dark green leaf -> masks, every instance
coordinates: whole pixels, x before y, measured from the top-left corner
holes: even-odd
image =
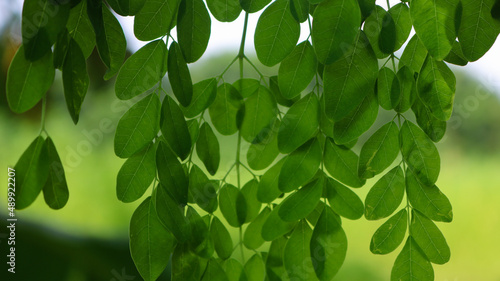
[[[256,179],[253,179],[248,182],[242,187],[241,192],[245,198],[246,206],[247,207],[246,214],[245,223],[251,222],[259,213],[261,208],[261,202],[258,201],[257,196],[258,189],[259,183]]]
[[[344,56],[334,63],[327,66],[323,75],[324,83],[325,105],[325,110],[328,116],[335,121],[337,121],[345,117],[361,103],[367,94],[371,92],[375,84],[378,73],[378,62],[363,32],[360,32],[353,46],[348,48]]]
[[[239,0],[240,4],[243,9],[244,10],[249,13],[254,13],[261,10],[271,2],[271,0]]]
[[[117,198],[126,203],[132,202],[140,198],[151,184],[156,175],[156,145],[150,143],[147,147],[133,155],[125,162],[118,173],[116,190]]]
[[[301,220],[295,228],[292,234],[288,240],[285,247],[283,259],[285,268],[290,279],[291,280],[305,280],[312,281],[317,280],[312,259],[311,258],[311,249],[310,251],[311,237],[313,232],[309,226],[306,220]]]
[[[399,50],[409,37],[412,27],[412,23],[408,6],[404,3],[399,3],[390,8],[388,11],[394,21],[396,29],[395,30],[395,42],[394,51]]]
[[[418,246],[413,238],[409,236],[406,242],[404,247],[401,252],[398,256],[396,260],[392,269],[391,276],[391,281],[434,281],[434,272],[431,264],[426,258]]]
[[[390,216],[399,206],[403,198],[405,187],[405,180],[403,172],[400,166],[396,166],[386,174],[378,180],[370,190],[365,200],[365,217],[369,220],[378,220]]]
[[[185,0],[180,3],[177,21],[177,34],[180,48],[187,63],[191,63],[197,61],[203,54],[208,46],[211,30],[211,21],[210,16],[204,3],[202,0]]]
[[[393,162],[399,154],[399,131],[396,123],[392,121],[386,124],[380,128],[366,141],[361,150],[359,159],[358,170],[358,175],[362,178],[370,178],[382,172],[393,163]]]
[[[68,200],[69,196],[68,186],[66,181],[64,168],[55,146],[51,138],[47,137],[45,141],[45,145],[47,150],[49,170],[48,178],[43,188],[43,192],[45,201],[50,208],[55,209],[59,209],[63,208],[66,204]]]
[[[440,156],[434,144],[423,131],[410,121],[405,121],[401,128],[400,132],[401,152],[405,161],[408,165],[409,168],[418,179],[422,183],[426,185],[433,185],[437,180],[440,169]]]
[[[370,251],[375,254],[380,254],[382,255],[390,253],[393,251],[403,242],[406,232],[408,220],[408,214],[405,208],[401,210],[390,218],[382,225],[377,229],[373,236],[371,240],[370,247]]]
[[[215,175],[218,169],[220,161],[220,152],[219,143],[209,124],[205,122],[202,124],[197,142],[196,143],[196,150],[197,154],[200,159],[204,164],[207,170],[211,175]]]
[[[231,22],[237,19],[241,12],[242,8],[239,0],[207,0],[206,2],[209,9],[211,13],[218,21],[223,22]]]
[[[268,217],[271,212],[270,207],[265,207],[261,212],[248,226],[245,231],[243,242],[246,247],[250,249],[254,249],[254,250],[258,248],[265,242],[261,235],[263,226]]]
[[[192,99],[188,106],[183,108],[184,115],[188,118],[192,118],[197,116],[210,106],[214,101],[216,97],[217,93],[217,80],[214,78],[210,78],[197,83],[193,85],[193,90]]]
[[[190,239],[191,233],[191,228],[188,219],[184,215],[184,207],[178,204],[171,196],[162,186],[158,185],[155,190],[153,194],[153,198],[157,214],[160,221],[164,227],[172,233],[179,243],[185,242]]]
[[[95,33],[87,13],[87,0],[81,0],[76,6],[71,9],[69,15],[66,27],[70,36],[77,42],[81,49],[83,53],[85,58],[88,58],[92,52],[95,46],[96,42],[96,38]]]
[[[248,78],[243,78],[236,81],[232,84],[237,90],[243,98],[247,98],[254,94],[259,89],[261,85],[259,80]]]
[[[323,192],[324,181],[322,176],[314,180],[303,187],[296,192],[288,196],[281,204],[280,210],[278,214],[282,220],[289,222],[297,221],[306,217],[312,212],[318,203],[320,199]]]
[[[270,203],[273,201],[282,193],[279,188],[279,175],[286,158],[283,158],[273,166],[267,170],[261,178],[258,189],[257,196],[258,200],[263,203]]]
[[[179,106],[168,94],[163,101],[161,112],[162,111],[160,123],[162,133],[173,152],[182,160],[186,159],[191,150],[191,137],[183,114]],[[199,135],[198,142],[200,139]]]
[[[261,281],[265,279],[265,266],[263,261],[259,254],[256,253],[246,262],[244,268],[246,275],[248,281]],[[240,281],[242,281],[241,279],[240,277]]]
[[[419,73],[426,59],[427,55],[427,50],[420,40],[416,34],[410,40],[404,50],[399,61],[399,68],[405,65],[414,73]]]
[[[390,13],[386,12],[382,20],[382,29],[381,27],[378,43],[381,52],[387,54],[392,54],[394,51],[396,43],[396,27],[395,22]]]
[[[277,0],[267,7],[259,18],[255,31],[255,36],[254,40],[256,53],[259,60],[266,66],[273,66],[280,62],[292,52],[300,36],[300,25],[293,17],[290,10],[290,1],[284,0]],[[244,5],[241,6],[245,9]]]
[[[319,201],[315,208],[306,218],[311,225],[315,226],[318,220],[322,213],[324,208],[326,205],[327,204],[322,201]],[[339,218],[337,214],[338,220],[340,223],[340,216]]]
[[[242,137],[249,142],[261,142],[260,137],[259,137],[262,130],[270,125],[274,122],[276,115],[276,102],[268,89],[264,86],[260,86],[257,92],[245,100],[244,105],[244,115],[241,123],[240,132]]]
[[[190,135],[191,139],[192,146],[195,144],[198,138],[199,134],[199,129],[200,129],[198,121],[196,119],[192,119],[186,121]]]
[[[381,33],[382,29],[390,23],[392,23],[393,31],[395,27],[393,21],[384,21],[384,19],[392,20],[387,11],[382,7],[378,5],[374,7],[373,11],[366,19],[364,24],[363,29],[368,39],[377,58],[381,59],[387,57],[390,53],[383,53],[380,49]],[[395,34],[390,38],[386,38],[393,43],[395,43]]]
[[[313,16],[312,30],[311,35],[314,48],[318,59],[321,63],[330,64],[341,58],[345,53],[349,52],[351,45],[355,44],[359,31],[361,20],[361,10],[356,0],[326,0],[321,2],[315,10]]]
[[[261,233],[262,237],[265,241],[272,241],[287,233],[293,229],[297,222],[287,222],[282,220],[279,215],[279,210],[282,205],[277,205],[272,211],[267,218],[262,227]]]
[[[160,141],[156,154],[156,164],[158,172],[158,177],[162,186],[165,190],[177,203],[182,205],[187,203],[188,199],[188,179],[180,162],[165,142]]]
[[[432,141],[437,142],[441,140],[445,134],[447,125],[446,121],[438,120],[421,101],[418,97],[412,106],[412,110],[415,114],[417,123],[422,129],[429,137]]]
[[[275,98],[278,104],[286,107],[290,107],[297,101],[302,97],[299,95],[292,99],[286,99],[281,93],[278,83],[278,76],[276,75],[274,76],[269,77],[269,87]]]
[[[278,134],[280,126],[280,122],[277,118],[267,133],[265,138],[258,143],[252,143],[248,149],[247,154],[247,160],[249,167],[255,170],[262,170],[268,167],[275,160],[279,153],[278,148]]]
[[[165,35],[174,27],[176,23],[177,13],[181,0],[171,0],[167,1],[161,0],[147,0],[141,10],[136,15],[134,19],[134,35],[140,40],[145,41],[149,41]]]
[[[294,104],[287,112],[283,118],[278,132],[278,147],[281,153],[289,153],[295,150],[301,146],[317,133],[319,124],[319,102],[317,96],[313,93],[311,93],[306,96]]]
[[[182,106],[187,107],[191,103],[193,94],[193,87],[190,72],[182,53],[181,49],[175,41],[171,43],[168,58],[168,77],[174,94],[176,98]]]
[[[280,172],[278,184],[279,188],[282,192],[290,192],[307,183],[312,179],[318,170],[321,160],[321,155],[322,153],[320,145],[317,139],[313,138],[286,157]]]
[[[304,41],[295,47],[291,53],[284,59],[280,65],[278,75],[278,82],[281,94],[287,99],[291,99],[299,95],[310,83],[316,73],[317,67],[316,55],[312,46],[308,41]]]
[[[68,31],[67,33],[67,29],[63,30],[59,34],[53,49],[53,63],[55,68],[58,69],[62,70],[62,66],[67,53],[69,48],[70,40],[71,40],[75,41],[70,37]],[[75,44],[78,46],[77,42]],[[85,62],[85,57],[84,60]]]
[[[62,76],[66,103],[70,114],[74,123],[78,123],[81,106],[86,95],[89,83],[89,77],[87,71],[86,61],[81,49],[74,39],[70,39],[69,44],[62,68]]]
[[[212,239],[214,243],[215,250],[218,256],[222,259],[227,259],[231,256],[233,249],[233,243],[230,235],[228,231],[219,219],[215,216],[214,216],[211,224],[210,231]]]
[[[284,276],[286,279],[286,272],[283,261],[284,249],[288,240],[285,236],[281,236],[271,242],[268,255],[267,254],[266,266],[267,278],[271,281],[282,281]]]
[[[217,208],[218,204],[217,200],[217,196],[218,182],[209,180],[207,176],[204,173],[197,165],[192,165],[189,175],[188,202],[197,204],[203,209],[209,213],[213,213]]]
[[[399,80],[393,70],[386,67],[382,67],[379,72],[377,82],[377,93],[378,101],[381,107],[387,110],[393,109],[399,103],[400,95],[401,90]]]
[[[325,167],[329,174],[341,182],[349,186],[354,187],[360,187],[364,185],[365,181],[358,176],[358,157],[352,150],[341,147],[333,143],[333,141],[327,138],[326,148],[324,154],[324,159],[323,159]]]
[[[338,214],[346,218],[353,220],[359,219],[364,213],[364,208],[363,203],[356,193],[355,193],[347,187],[331,178],[328,177],[325,184],[327,195],[328,200],[332,209]]]
[[[127,111],[122,117],[118,123],[114,140],[114,150],[116,155],[122,158],[127,158],[131,156],[151,142],[158,132],[160,117],[160,100],[156,94],[152,93],[138,102]]]
[[[309,1],[307,0],[292,0],[290,3],[291,12],[293,16],[297,21],[302,23],[306,21],[309,17]]]
[[[31,62],[25,58],[25,48],[21,45],[13,58],[8,70],[6,84],[6,93],[7,99],[10,109],[16,113],[22,113],[34,107],[45,95],[50,88],[54,79],[55,71],[52,59],[52,52],[48,52],[41,58],[36,61]]]
[[[375,8],[375,0],[358,0],[358,4],[359,4],[363,19],[366,19],[372,12]]]
[[[200,280],[205,269],[207,265],[207,260],[201,258],[190,251],[188,243],[183,243],[181,244],[177,244],[172,256],[172,261],[171,268],[176,270],[172,270],[172,281]]]
[[[247,281],[243,266],[241,263],[233,258],[228,258],[230,259],[225,260],[222,266],[229,280],[243,281]]]
[[[223,135],[232,135],[238,130],[236,117],[240,108],[242,105],[241,97],[235,87],[228,83],[224,83],[218,87],[217,91],[217,95],[215,100],[209,108],[209,112],[211,120],[213,124],[217,131]]]
[[[206,269],[201,280],[202,281],[229,281],[229,280],[221,265],[218,263],[216,259],[212,258],[210,258]]]
[[[209,258],[213,256],[214,250],[214,244],[208,226],[209,222],[206,223],[196,211],[193,207],[189,206],[187,208],[186,217],[188,220],[191,227],[191,231],[192,235],[188,241],[190,247],[192,252],[203,258]]]
[[[219,190],[219,203],[220,209],[227,222],[234,227],[239,227],[244,224],[246,219],[247,213],[247,206],[245,197],[243,193],[236,187],[230,184],[226,184]]]
[[[452,49],[448,55],[444,60],[444,61],[457,65],[464,66],[468,64],[468,60],[465,57],[463,53],[462,48],[459,42],[458,41],[454,41],[452,47]]]
[[[450,257],[450,249],[443,235],[436,225],[429,219],[417,211],[412,211],[412,218],[410,228],[411,236],[420,247],[427,258],[430,261],[437,264],[443,264],[449,261]]]
[[[416,90],[416,83],[414,77],[414,72],[412,72],[408,66],[404,65],[398,70],[396,74],[399,81],[400,89],[400,94],[399,102],[395,108],[396,111],[400,113],[406,112],[414,103],[417,97]]]

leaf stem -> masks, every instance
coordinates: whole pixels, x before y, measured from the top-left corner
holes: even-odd
[[[48,135],[47,131],[45,129],[46,110],[46,96],[44,96],[42,100],[42,104],[41,119],[41,128],[39,134],[40,135],[44,132]]]

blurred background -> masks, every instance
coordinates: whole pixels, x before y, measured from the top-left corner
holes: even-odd
[[[136,270],[130,257],[128,246],[128,225],[133,211],[152,190],[147,191],[143,199],[127,204],[118,201],[115,193],[116,175],[124,161],[115,156],[113,150],[114,130],[119,119],[133,102],[119,101],[114,94],[114,80],[103,81],[104,67],[95,51],[88,60],[88,69],[91,79],[89,91],[82,107],[80,121],[75,127],[67,111],[59,72],[48,95],[46,129],[54,141],[64,166],[70,193],[69,203],[60,211],[48,209],[41,195],[29,208],[17,212],[16,247],[17,262],[15,280],[107,281],[142,280]],[[451,261],[444,265],[434,265],[436,281],[500,281],[500,49],[498,41],[491,51],[478,62],[460,68],[452,67],[457,77],[457,89],[454,113],[449,123],[446,135],[438,145],[441,156],[441,172],[437,185],[448,196],[454,207],[454,221],[450,224],[438,223],[452,250]],[[21,154],[39,133],[41,104],[22,115],[13,114],[8,107],[5,95],[5,82],[8,66],[20,43],[20,16],[22,1],[0,2],[0,165],[4,171],[0,172],[0,182],[6,183],[6,166],[14,166]],[[340,281],[388,281],[393,262],[401,248],[386,256],[375,256],[369,252],[370,237],[383,221],[367,221],[363,218],[357,221],[344,220],[344,228],[349,240],[347,258],[336,279]],[[208,51],[201,60],[190,66],[193,83],[218,75],[237,53],[243,21],[241,17],[231,24],[218,23],[213,19],[212,34]],[[7,213],[6,192],[0,192],[0,248],[2,264],[0,271],[1,280],[5,280],[7,266],[5,261],[7,230],[5,226]],[[235,138],[219,136],[221,144],[222,162],[219,170],[223,173],[233,161],[236,146]],[[120,18],[127,36],[130,55],[143,44],[134,40],[131,19]],[[376,179],[369,180],[363,188],[354,190],[363,200]],[[377,122],[371,130],[378,128],[391,114],[381,109]],[[249,32],[246,49],[249,55],[253,52],[253,33]],[[238,76],[236,68],[225,76],[226,83],[235,81]],[[276,73],[277,69],[260,66],[254,56],[253,61],[268,75]],[[258,19],[258,13],[250,16],[250,32]],[[372,132],[367,132],[359,141],[357,149]],[[246,65],[246,76],[256,75]],[[160,280],[168,280],[168,268]],[[105,127],[106,122],[112,124],[112,130]],[[413,118],[413,113],[406,113],[406,117]],[[237,241],[236,228],[233,241]]]

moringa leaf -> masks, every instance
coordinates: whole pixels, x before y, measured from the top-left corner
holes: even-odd
[[[414,73],[419,73],[425,61],[428,54],[427,50],[416,34],[410,40],[404,50],[399,61],[399,66],[400,70],[405,65]]]
[[[199,280],[202,278],[203,273],[207,267],[208,261],[198,256],[194,253],[190,251],[188,243],[178,243],[174,250],[171,260],[172,260],[171,267],[177,269],[172,271],[171,278],[172,281]]]
[[[394,21],[392,21],[392,18],[385,9],[380,6],[376,5],[370,15],[366,19],[364,24],[363,29],[377,58],[380,59],[385,58],[390,54],[382,52],[380,48],[381,34],[382,29],[390,23],[392,23],[393,31],[395,31]],[[391,38],[387,38],[395,45],[395,37]],[[390,21],[386,21],[387,18]]]
[[[195,203],[208,213],[213,213],[217,208],[218,204],[217,200],[217,196],[218,182],[209,180],[205,174],[197,165],[193,164],[190,171],[189,175],[188,196],[188,202]]]
[[[407,40],[410,34],[412,27],[412,23],[410,15],[410,11],[408,7],[405,3],[398,3],[390,8],[388,11],[394,21],[395,27],[395,42],[394,51],[399,50]]]
[[[419,126],[427,135],[433,142],[437,142],[441,140],[445,134],[447,125],[446,121],[440,120],[433,115],[429,110],[422,102],[418,97],[412,106],[412,110],[415,114],[417,123]]]
[[[177,35],[180,48],[187,63],[191,63],[197,61],[203,54],[208,46],[211,30],[211,19],[203,0],[184,0],[180,2],[180,4],[177,19]]]
[[[181,0],[171,0],[167,1],[161,0],[147,0],[144,5],[134,18],[134,33],[137,39],[144,41],[149,41],[163,36],[170,32],[171,29],[175,26],[176,22],[177,14]]]
[[[286,158],[283,158],[273,166],[267,170],[261,178],[258,189],[257,193],[257,197],[260,202],[265,203],[270,203],[276,199],[282,193],[279,187],[279,178],[280,172],[285,162]]]
[[[254,142],[261,143],[260,136],[261,131],[273,123],[276,117],[276,103],[270,91],[263,86],[260,86],[258,90],[251,96],[244,101],[244,115],[241,123],[240,130],[241,136],[247,141],[251,143]]]
[[[262,139],[260,143],[252,143],[248,149],[247,154],[247,161],[250,168],[254,170],[262,170],[266,168],[274,162],[279,153],[278,146],[278,134],[281,122],[277,118],[273,124],[270,128],[264,139]],[[263,129],[266,130],[267,128]]]
[[[246,205],[247,210],[246,211],[245,223],[248,223],[252,221],[259,214],[261,207],[261,202],[257,200],[257,195],[259,183],[256,179],[253,179],[249,181],[241,188],[241,193],[242,193],[245,199]]]
[[[262,227],[261,233],[262,237],[265,241],[273,241],[287,233],[293,229],[297,222],[287,222],[281,219],[279,215],[279,210],[281,207],[281,205],[277,205],[272,211],[267,218]]]
[[[239,0],[239,2],[241,6],[243,9],[244,10],[249,13],[254,13],[261,10],[271,2],[271,0]]]
[[[278,214],[283,221],[290,222],[294,222],[304,218],[308,216],[314,209],[318,203],[320,199],[323,192],[324,181],[322,177],[317,178],[305,185],[297,191],[287,197],[281,204],[280,210]]]
[[[216,259],[212,258],[210,258],[206,269],[201,280],[202,281],[229,281],[229,280],[224,270],[220,264],[218,263]]]
[[[197,154],[200,159],[204,164],[207,170],[211,175],[215,175],[218,169],[220,162],[220,152],[219,143],[210,125],[206,122],[201,125],[199,136],[196,145],[196,150]]]
[[[364,185],[365,181],[358,176],[358,157],[352,150],[341,147],[335,144],[331,139],[327,139],[325,146],[324,157],[323,161],[326,169],[328,173],[341,182],[352,187],[360,187]]]
[[[247,216],[247,205],[246,200],[244,195],[238,188],[233,185],[229,184],[225,184],[219,191],[219,203],[220,209],[224,217],[229,224],[234,227],[239,227],[244,224]]]
[[[188,127],[183,114],[179,106],[168,94],[164,99],[161,110],[160,128],[163,136],[172,150],[181,160],[185,160],[191,152],[191,138]],[[200,141],[200,135],[197,140]],[[201,136],[201,129],[200,134]]]
[[[187,244],[182,242],[187,242],[191,236],[191,227],[188,220],[184,214],[184,207],[177,203],[165,189],[165,188],[160,185],[158,185],[154,191],[152,199],[155,205],[156,211],[159,219],[162,225],[170,232],[171,232],[178,242],[178,245]]]
[[[394,109],[399,113],[403,113],[407,111],[415,102],[417,96],[416,89],[416,84],[414,74],[407,65],[403,65],[398,71],[396,75],[400,86],[399,101]]]
[[[158,177],[161,185],[177,204],[184,205],[188,202],[188,178],[186,175],[182,165],[169,147],[164,141],[160,141],[156,153],[156,165],[158,172]]]
[[[256,253],[245,263],[244,270],[246,276],[248,281],[259,281],[264,280],[265,276],[265,266],[263,261],[261,257],[258,253]],[[240,281],[242,281],[241,277],[240,276]]]
[[[430,262],[438,264],[443,264],[448,262],[450,258],[450,249],[443,235],[436,225],[429,219],[417,211],[413,210],[412,213],[412,218],[410,228],[411,236],[420,247],[427,258]]]
[[[202,258],[208,259],[212,257],[214,252],[214,244],[209,230],[209,226],[210,216],[205,217],[209,220],[206,221],[199,215],[193,207],[189,206],[187,208],[186,217],[188,220],[191,227],[192,232],[192,236],[188,241],[189,246],[192,252]]]
[[[347,187],[332,178],[328,177],[325,183],[326,197],[327,197],[331,207],[336,213],[346,218],[353,220],[359,219],[363,215],[364,209],[363,203],[356,193],[355,193]]]
[[[316,73],[317,65],[316,56],[313,48],[309,41],[304,41],[295,47],[291,53],[284,59],[280,65],[278,73],[278,83],[280,92],[285,99],[292,99],[300,94],[310,83]]]
[[[209,108],[209,112],[212,123],[219,133],[223,135],[231,135],[238,131],[237,120],[237,115],[239,110],[242,105],[241,97],[235,87],[228,83],[224,83],[219,86],[217,90],[217,95],[215,100]]]
[[[271,211],[269,207],[265,207],[260,213],[248,226],[245,231],[243,242],[245,246],[249,249],[254,249],[254,250],[258,248],[265,242],[261,235],[263,226],[269,215]]]
[[[217,93],[217,80],[214,78],[210,78],[197,83],[193,85],[193,90],[192,99],[188,106],[182,108],[184,115],[188,118],[192,118],[197,116],[209,107],[214,101],[216,97]]]
[[[284,265],[290,280],[306,280],[311,281],[318,280],[314,270],[314,265],[311,258],[311,253],[310,246],[312,234],[313,233],[306,220],[301,220],[297,225],[287,242],[284,249],[283,258]]]
[[[290,6],[291,12],[296,21],[302,23],[309,19],[309,1],[307,0],[293,0],[290,2]]]
[[[187,107],[191,103],[193,94],[193,87],[190,72],[182,53],[181,49],[175,41],[171,43],[168,56],[168,76],[171,87],[174,94],[176,98],[182,106]]]
[[[415,280],[426,281],[434,281],[434,272],[432,266],[428,260],[427,260],[422,251],[413,238],[409,236],[402,250],[396,259],[391,274],[391,281],[395,281],[406,280],[411,281]]]
[[[68,200],[69,196],[68,186],[67,185],[64,168],[55,146],[51,138],[47,137],[45,141],[45,145],[47,150],[48,164],[49,168],[48,173],[48,178],[43,188],[43,193],[45,201],[48,206],[53,209],[59,209],[63,208],[66,204]]]
[[[400,94],[401,90],[399,80],[394,71],[386,67],[382,67],[379,72],[377,82],[377,93],[378,101],[381,107],[387,110],[390,110],[396,107],[400,100]]]
[[[370,190],[365,199],[365,217],[369,220],[378,220],[389,216],[398,208],[402,201],[405,189],[405,180],[403,172],[400,166],[396,166],[378,180]]]
[[[239,0],[228,0],[230,1],[222,0],[207,0],[206,3],[210,11],[211,15],[213,15],[218,21],[223,22],[232,22],[237,19],[241,12],[242,8]]]
[[[403,242],[408,224],[408,214],[405,208],[401,210],[390,218],[382,225],[377,229],[373,236],[371,240],[370,247],[370,251],[375,254],[379,254],[382,255],[390,253],[393,251]]]
[[[81,0],[75,7],[71,8],[67,22],[66,27],[70,36],[77,42],[81,49],[86,60],[90,56],[96,44],[96,36],[88,15],[87,12],[87,0]]]

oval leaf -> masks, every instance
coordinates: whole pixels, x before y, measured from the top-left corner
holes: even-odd
[[[408,220],[408,214],[406,209],[402,209],[388,220],[376,230],[371,240],[370,247],[370,251],[375,254],[387,254],[393,251],[403,242],[406,232]]]
[[[134,18],[134,33],[137,39],[144,41],[149,41],[165,35],[175,26],[176,22],[177,13],[181,0],[171,0],[167,1],[159,0],[147,0],[141,10],[136,15]]]
[[[316,73],[317,67],[316,55],[312,46],[308,41],[304,41],[295,47],[293,51],[284,59],[280,65],[278,73],[278,82],[281,94],[287,99],[291,99],[300,94],[310,83]]]
[[[245,221],[247,214],[247,206],[246,202],[245,197],[241,191],[236,187],[230,184],[226,184],[219,190],[219,203],[220,209],[227,222],[234,227],[240,227]]]
[[[324,159],[323,159],[325,167],[329,174],[341,182],[352,187],[360,187],[364,185],[365,181],[358,176],[357,168],[358,162],[358,157],[352,150],[338,146],[330,139],[327,139],[326,144],[326,148],[324,154]]]
[[[322,176],[314,180],[303,187],[296,192],[287,197],[281,204],[280,210],[278,214],[283,221],[292,222],[297,221],[306,217],[312,212],[318,203],[320,199],[323,192],[324,181]]]
[[[369,220],[375,220],[387,217],[393,213],[401,203],[404,194],[405,184],[403,172],[400,166],[396,166],[376,182],[375,184],[370,190],[365,200],[365,217]]]
[[[180,3],[177,19],[177,33],[179,44],[185,59],[189,63],[197,61],[203,54],[208,46],[211,30],[211,19],[203,0],[185,0]]]
[[[225,135],[231,135],[238,131],[237,120],[237,115],[240,108],[242,104],[241,97],[235,87],[228,83],[224,83],[218,87],[217,91],[217,95],[214,102],[209,108],[209,112],[211,120],[214,126],[220,134]]]
[[[403,280],[412,281],[416,280],[423,281],[434,281],[434,272],[431,264],[426,258],[419,247],[410,235],[406,242],[404,247],[396,259],[391,274],[391,281],[399,281]]]
[[[312,234],[313,233],[306,220],[301,220],[295,228],[292,234],[288,240],[285,247],[283,257],[284,265],[290,279],[291,280],[305,280],[312,281],[317,280],[310,254],[310,246]]]
[[[197,154],[200,159],[204,164],[207,170],[211,175],[215,175],[218,169],[220,161],[220,152],[219,143],[209,124],[205,122],[202,124],[197,142],[196,143],[196,150]]]
[[[410,227],[411,236],[420,247],[425,255],[432,263],[443,264],[449,261],[450,257],[450,249],[443,235],[436,225],[429,219],[417,211],[413,211]]]
[[[168,56],[168,76],[171,87],[174,94],[176,98],[182,106],[187,107],[191,102],[193,94],[193,87],[190,72],[183,55],[181,49],[175,41],[171,43]]]
[[[183,114],[178,104],[171,98],[168,95],[164,98],[161,110],[162,111],[160,123],[162,133],[165,139],[174,153],[182,160],[186,159],[191,151],[191,137]]]
[[[50,208],[55,209],[59,209],[63,208],[66,204],[68,200],[69,196],[68,186],[66,181],[64,168],[55,146],[51,138],[47,137],[45,141],[49,163],[49,172],[47,181],[43,188],[43,192],[45,201]]]
[[[364,209],[363,203],[359,197],[352,190],[331,178],[327,178],[325,187],[328,200],[332,209],[338,214],[346,218],[353,220],[359,219],[363,215]]]

